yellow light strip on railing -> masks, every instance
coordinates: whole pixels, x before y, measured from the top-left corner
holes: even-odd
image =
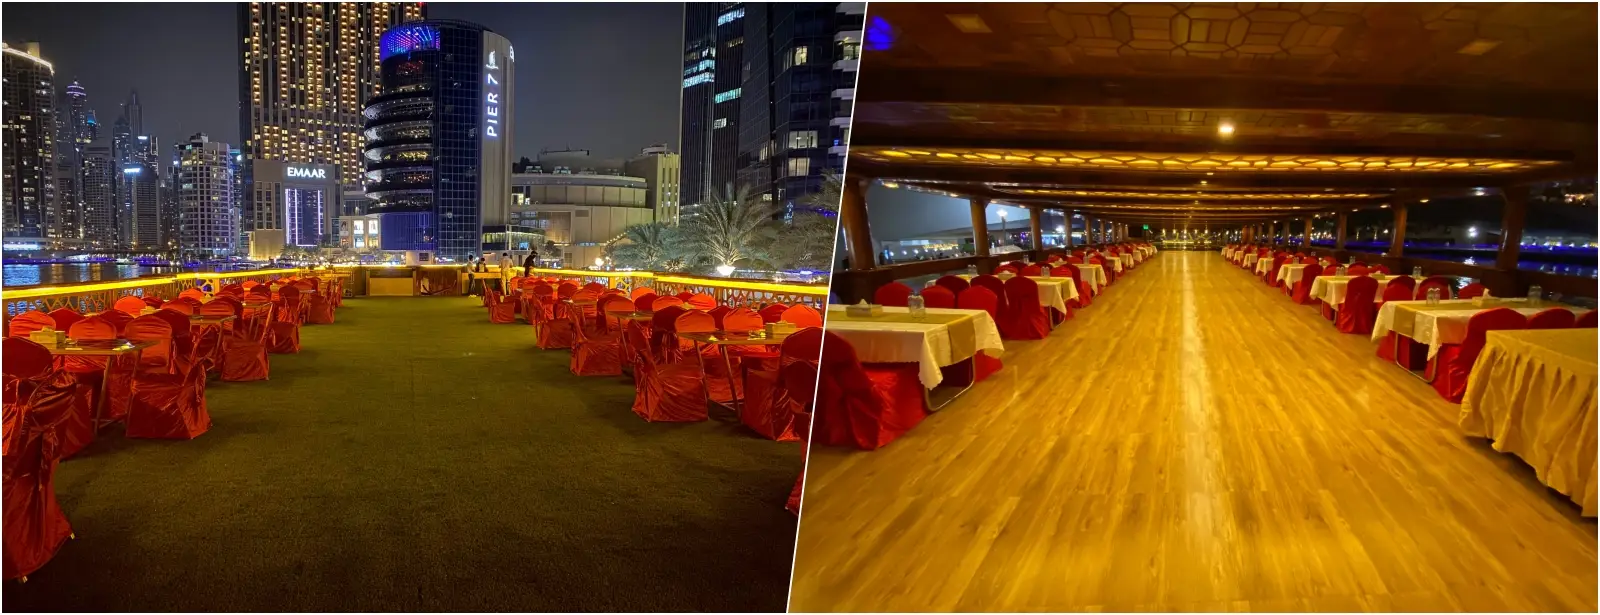
[[[532,272],[567,276],[572,277],[592,276],[599,277],[621,277],[644,278],[655,278],[655,273],[648,271],[598,271],[532,268]],[[493,271],[498,272],[497,267]],[[515,269],[520,271],[520,267]]]
[[[227,273],[219,272],[200,272],[193,274],[196,278],[212,278],[216,279],[227,278],[248,277],[262,275],[288,275],[293,274],[306,273],[307,271],[303,269],[273,269],[271,270],[244,271]]]
[[[4,299],[20,299],[62,294],[71,294],[139,287],[172,283],[181,279],[176,276],[166,276],[162,277],[150,277],[62,287],[47,287],[25,288],[14,290],[9,290],[2,293]]]
[[[728,279],[726,280],[670,276],[659,276],[655,278],[658,282],[753,290],[776,293],[802,294],[823,296],[828,293],[828,286],[800,285]]]

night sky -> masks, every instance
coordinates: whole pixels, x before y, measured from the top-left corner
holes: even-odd
[[[430,3],[426,7],[427,17],[458,19],[480,23],[507,37],[518,50],[516,155],[534,158],[540,149],[591,149],[597,157],[627,157],[654,143],[666,143],[677,151],[680,100],[683,5],[677,4]],[[8,45],[39,41],[44,58],[55,65],[58,93],[75,78],[85,87],[106,138],[130,89],[138,89],[147,131],[158,137],[164,150],[198,131],[234,145],[239,144],[237,5],[229,3],[141,3],[119,4],[11,3],[0,12],[0,35]]]

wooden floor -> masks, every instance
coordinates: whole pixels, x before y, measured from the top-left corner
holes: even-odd
[[[1563,497],[1539,485],[1530,468],[1457,431],[1457,406],[1442,401],[1430,387],[1377,358],[1367,336],[1339,334],[1310,306],[1298,306],[1213,252],[1167,252],[1139,267],[1043,342],[1007,342],[1006,368],[883,450],[867,452],[821,447],[811,449],[790,604],[792,611],[1596,611],[1596,526]]]

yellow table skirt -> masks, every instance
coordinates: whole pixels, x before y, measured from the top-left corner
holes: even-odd
[[[1541,481],[1581,505],[1584,517],[1595,517],[1600,507],[1597,484],[1600,473],[1596,441],[1597,386],[1600,382],[1596,358],[1600,340],[1596,329],[1557,329],[1547,330],[1489,331],[1485,346],[1472,371],[1458,423],[1468,435],[1492,439],[1495,450],[1515,454],[1532,467]]]

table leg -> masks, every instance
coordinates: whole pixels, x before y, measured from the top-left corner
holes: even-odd
[[[719,346],[727,374],[728,384],[730,388],[731,404],[732,409],[737,413],[742,409],[741,400],[736,385],[729,354],[728,344],[721,344]]]
[[[706,371],[704,363],[703,356],[699,342],[694,342],[694,351],[702,371],[702,377],[701,379],[703,392],[706,402],[710,403],[713,401],[709,392],[708,380],[706,377]]]
[[[116,355],[106,356],[106,367],[104,371],[98,399],[94,409],[92,420],[92,433],[97,434],[102,425],[102,420],[109,402],[109,386],[112,376],[113,366],[118,357]]]

